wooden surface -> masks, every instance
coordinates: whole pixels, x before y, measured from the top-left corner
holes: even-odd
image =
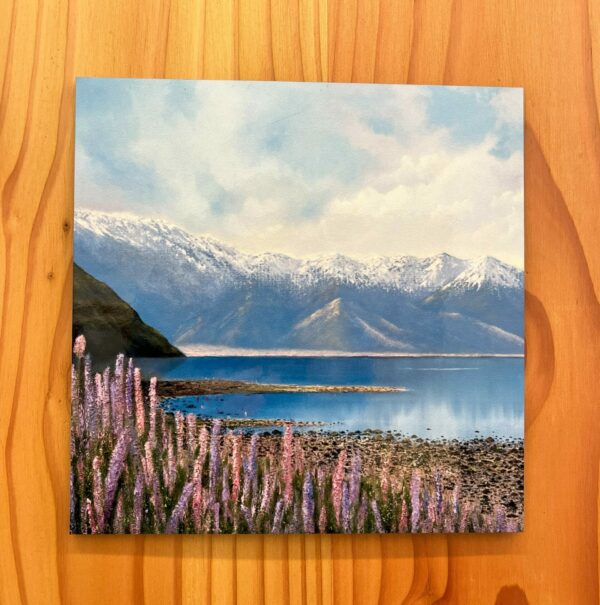
[[[600,0],[247,0],[101,0],[0,0],[0,185],[2,196],[0,234],[0,604],[234,603],[379,604],[403,603],[534,604],[582,605],[598,602],[598,508],[600,312],[600,145],[597,97],[600,93]],[[361,81],[524,86],[526,103],[526,282],[527,289],[526,530],[522,535],[315,537],[69,537],[68,532],[69,411],[67,374],[70,361],[74,79],[76,75],[153,77]]]

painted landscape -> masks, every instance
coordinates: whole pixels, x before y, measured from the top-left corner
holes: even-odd
[[[524,361],[522,237],[522,95],[519,89],[78,79],[77,92],[70,518],[72,533],[395,533],[512,532],[523,530],[523,393]]]

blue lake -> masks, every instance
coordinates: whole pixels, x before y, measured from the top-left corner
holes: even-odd
[[[520,358],[447,358],[337,357],[189,357],[172,359],[136,359],[145,376],[156,376],[160,379],[191,379],[215,378],[279,384],[372,385],[405,387],[409,391],[396,393],[294,393],[255,395],[220,395],[174,398],[165,403],[169,408],[222,418],[289,419],[299,421],[317,421],[331,423],[324,430],[356,430],[371,429],[392,430],[424,437],[466,438],[480,436],[523,437],[524,360]]]

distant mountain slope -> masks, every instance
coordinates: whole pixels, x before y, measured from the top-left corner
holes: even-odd
[[[210,237],[192,235],[163,221],[83,210],[76,212],[75,259],[82,267],[106,283],[163,334],[180,346],[201,344],[260,349],[311,348],[317,350],[464,353],[521,353],[523,349],[523,271],[490,257],[466,260],[443,253],[422,259],[413,256],[379,257],[362,262],[339,254],[306,260],[270,253],[247,255]]]
[[[170,344],[166,338],[153,328],[144,323],[136,312],[110,288],[90,275],[74,263],[73,337],[82,334],[86,337],[88,348],[97,360],[111,359],[118,353],[136,357],[171,357],[184,355],[177,348]]]

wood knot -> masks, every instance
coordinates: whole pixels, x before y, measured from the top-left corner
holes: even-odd
[[[53,271],[51,271],[47,273],[47,278],[48,280],[52,280],[54,278],[54,274]]]
[[[511,585],[509,586],[503,586],[500,590],[495,601],[495,605],[529,605],[529,602],[523,589],[517,585]]]
[[[67,233],[70,229],[71,226],[69,221],[64,221],[62,226],[63,230],[63,232]]]

